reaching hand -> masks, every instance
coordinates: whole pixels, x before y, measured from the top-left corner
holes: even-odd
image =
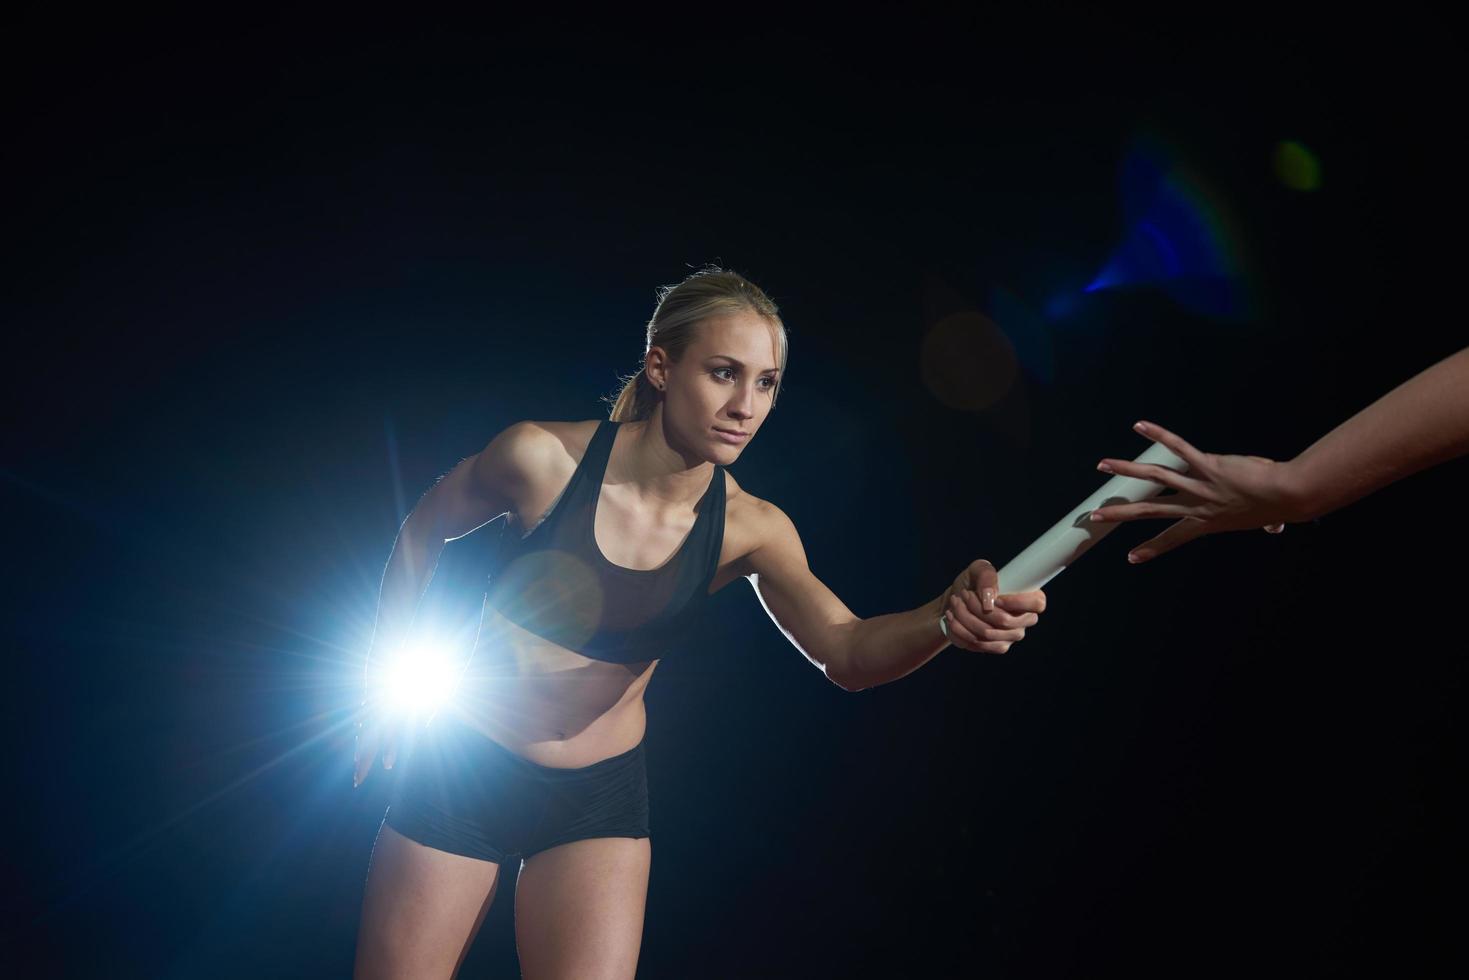
[[[1281,473],[1282,464],[1259,456],[1218,455],[1201,452],[1180,437],[1157,425],[1139,422],[1134,429],[1168,448],[1188,464],[1189,470],[1185,476],[1164,467],[1108,458],[1098,464],[1099,471],[1150,480],[1178,492],[1136,503],[1103,506],[1092,513],[1092,520],[1120,522],[1151,519],[1176,519],[1176,523],[1130,552],[1129,562],[1141,563],[1206,534],[1262,527],[1270,533],[1280,533],[1297,510]]]

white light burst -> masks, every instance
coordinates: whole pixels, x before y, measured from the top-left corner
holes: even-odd
[[[457,688],[460,672],[459,668],[443,650],[427,643],[400,651],[379,669],[375,681],[376,692],[381,703],[394,713],[413,715],[429,714],[446,705],[453,697]]]

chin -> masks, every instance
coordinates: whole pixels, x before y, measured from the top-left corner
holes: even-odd
[[[739,447],[725,445],[715,447],[711,450],[702,454],[704,460],[713,464],[727,466],[732,464],[739,456]]]

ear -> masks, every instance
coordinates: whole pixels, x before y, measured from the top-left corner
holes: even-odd
[[[668,369],[672,362],[663,348],[655,345],[649,348],[645,356],[644,365],[644,372],[649,382],[658,390],[666,390],[668,379]]]

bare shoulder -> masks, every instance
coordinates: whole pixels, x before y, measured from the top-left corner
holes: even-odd
[[[524,420],[509,425],[494,437],[480,455],[486,473],[492,475],[499,485],[521,489],[547,479],[553,479],[569,466],[572,470],[583,455],[598,421],[554,421]]]
[[[511,511],[519,520],[527,511],[538,514],[547,504],[554,488],[564,485],[584,452],[596,422],[555,422],[524,420],[509,425],[494,436],[473,462],[473,484],[480,496],[494,501],[497,512]]]
[[[777,505],[740,488],[733,476],[726,471],[726,508],[724,556],[730,565],[733,576],[745,576],[752,573],[749,558],[756,550],[768,544],[796,540],[794,526],[789,517]]]

